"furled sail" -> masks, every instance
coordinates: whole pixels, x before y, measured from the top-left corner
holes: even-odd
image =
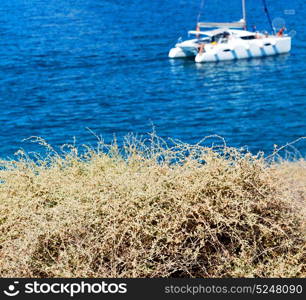
[[[246,22],[243,20],[242,20],[238,22],[227,22],[223,23],[215,22],[200,22],[197,24],[199,28],[245,28],[246,26]]]

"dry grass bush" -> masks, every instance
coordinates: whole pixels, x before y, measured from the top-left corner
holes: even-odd
[[[46,144],[49,154],[44,160],[36,156],[33,160],[21,150],[16,161],[1,161],[0,181],[0,277],[301,277],[305,277],[305,229],[306,163],[302,160],[295,162],[267,162],[262,154],[255,155],[229,147],[205,147],[200,144],[190,145],[172,141],[168,143],[152,135],[148,141],[129,137],[121,151],[115,144],[106,146],[101,140],[96,150],[88,149],[80,155],[76,147],[68,146],[59,154]]]

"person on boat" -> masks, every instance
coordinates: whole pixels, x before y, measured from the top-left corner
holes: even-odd
[[[284,27],[283,27],[278,31],[277,35],[278,37],[282,37],[284,35],[284,31],[287,29]]]
[[[226,31],[223,33],[223,38],[224,38],[228,39],[230,35],[230,33]]]
[[[257,30],[255,33],[255,38],[257,39],[261,39],[262,37]]]
[[[211,40],[211,44],[215,45],[216,43],[217,45],[217,36],[212,36]]]
[[[204,47],[205,49],[205,45],[206,44],[202,43],[198,46],[198,53],[200,53],[200,54],[206,51],[205,50]]]
[[[224,32],[223,32],[221,40],[221,43],[228,43],[228,41],[230,38],[230,33],[226,31]]]

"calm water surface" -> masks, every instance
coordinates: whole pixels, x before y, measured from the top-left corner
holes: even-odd
[[[284,19],[288,31],[295,31],[292,54],[277,57],[213,64],[198,65],[191,60],[169,60],[166,55],[179,36],[185,37],[186,30],[194,29],[200,5],[200,0],[158,0],[154,1],[144,0],[0,0],[0,96],[2,107],[0,114],[0,157],[12,156],[17,149],[38,150],[37,146],[21,140],[30,136],[41,136],[54,146],[73,141],[73,136],[81,143],[95,144],[96,138],[88,132],[87,127],[109,141],[116,135],[119,140],[129,132],[143,134],[152,130],[152,123],[160,136],[174,138],[193,143],[208,135],[215,134],[222,135],[230,146],[245,146],[255,152],[259,150],[270,152],[275,144],[282,145],[306,134],[306,102],[305,61],[306,19],[304,0],[280,1],[268,1],[272,16]],[[223,0],[207,0],[201,19],[216,21],[240,19],[240,0],[230,0],[227,6]],[[248,1],[249,23],[257,25],[257,29],[269,29],[259,1]],[[295,145],[306,156],[306,141]]]

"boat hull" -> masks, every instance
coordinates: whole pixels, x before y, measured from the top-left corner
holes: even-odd
[[[173,47],[169,52],[168,57],[171,58],[184,58],[189,57],[196,56],[196,52],[195,54],[194,52],[180,47]]]
[[[205,52],[199,52],[195,57],[195,62],[199,63],[212,62],[225,61],[232,60],[270,56],[287,53],[291,50],[291,37],[270,37],[272,38],[267,38],[255,40],[248,42],[223,45],[222,44],[213,46],[209,45],[205,46]]]
[[[198,53],[198,45],[196,42],[197,40],[195,39],[193,40],[191,40],[176,44],[176,46],[169,51],[168,57],[171,58],[176,58],[195,57]]]

